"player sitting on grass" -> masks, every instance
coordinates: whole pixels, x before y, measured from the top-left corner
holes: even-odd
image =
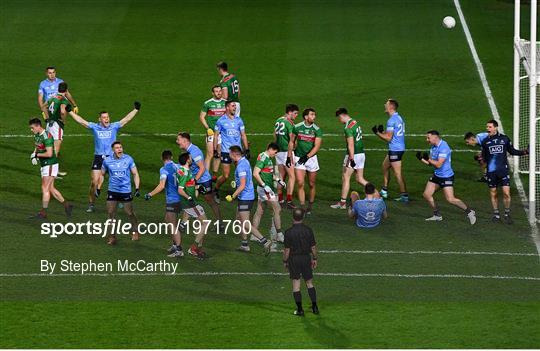
[[[180,166],[172,161],[173,153],[169,150],[163,150],[161,157],[164,166],[160,168],[159,183],[151,192],[145,194],[144,199],[147,201],[157,194],[165,190],[165,198],[166,202],[165,211],[165,222],[170,224],[174,229],[174,233],[172,233],[172,239],[173,243],[169,251],[169,257],[182,257],[184,254],[181,245],[181,235],[179,231],[177,231],[179,218],[177,217],[181,211],[181,198],[178,192],[176,176]]]
[[[188,217],[201,221],[200,229],[196,235],[194,242],[188,251],[188,253],[200,259],[203,259],[207,257],[206,253],[202,248],[205,234],[206,235],[208,224],[207,218],[203,207],[198,204],[196,198],[196,182],[190,168],[192,161],[190,154],[186,152],[179,156],[179,161],[180,167],[177,172],[177,178],[178,192],[181,197],[181,203],[183,211]]]
[[[384,201],[376,190],[374,185],[370,183],[366,183],[364,187],[365,195],[365,199],[360,199],[359,195],[356,191],[351,192],[351,206],[348,210],[348,214],[350,218],[356,219],[356,225],[361,228],[373,228],[379,225],[383,219],[388,217]]]
[[[253,218],[253,227],[258,229],[260,224],[261,219],[267,204],[272,208],[273,214],[272,218],[273,226],[272,228],[275,228],[275,234],[273,233],[272,241],[283,242],[283,235],[281,227],[281,218],[280,214],[281,208],[279,204],[274,183],[274,165],[272,159],[277,153],[280,147],[275,143],[270,143],[267,147],[266,151],[259,154],[254,168],[253,175],[257,183],[257,191],[258,197],[257,208]],[[280,178],[277,182],[282,182]],[[274,245],[272,249],[277,249]]]
[[[285,180],[287,177],[286,196],[286,204],[283,198],[284,186],[278,185],[278,197],[281,205],[285,205],[289,209],[294,209],[295,207],[292,200],[295,182],[295,172],[294,167],[286,166],[288,154],[288,145],[292,135],[296,117],[298,116],[299,108],[296,104],[287,104],[285,110],[285,115],[277,119],[274,126],[274,140],[279,146],[279,151],[276,156],[276,161],[279,171],[280,179]]]
[[[217,201],[219,201],[219,189],[228,179],[230,175],[230,169],[232,160],[229,154],[229,148],[234,145],[238,146],[243,143],[245,156],[249,161],[250,157],[249,144],[245,130],[244,123],[240,116],[236,115],[236,104],[228,100],[225,106],[227,112],[217,120],[215,127],[215,131],[220,137],[214,137],[214,158],[221,158],[221,162],[223,173],[217,180],[214,194]],[[221,147],[218,146],[218,140],[221,140]]]
[[[242,149],[236,145],[232,145],[229,150],[231,159],[236,163],[235,178],[236,189],[232,195],[226,195],[226,201],[231,202],[237,198],[237,218],[241,223],[241,236],[242,240],[239,249],[240,251],[249,252],[250,248],[248,242],[248,234],[252,233],[258,240],[260,244],[264,247],[265,253],[269,253],[272,244],[271,240],[267,240],[250,221],[250,212],[253,206],[255,199],[255,194],[253,184],[253,179],[250,163],[242,154]]]
[[[430,153],[424,152],[423,155],[420,151],[416,153],[417,159],[427,165],[434,167],[434,174],[429,178],[424,191],[423,196],[433,210],[433,216],[425,220],[428,221],[442,221],[443,219],[433,197],[434,193],[441,188],[447,201],[451,204],[463,210],[472,225],[476,223],[475,211],[471,209],[461,200],[454,196],[454,172],[451,165],[451,150],[449,146],[440,136],[439,132],[435,130],[427,131],[426,140],[431,146]]]
[[[508,136],[499,133],[498,128],[498,122],[495,120],[489,120],[486,125],[488,137],[483,140],[482,145],[482,157],[487,165],[487,171],[486,175],[490,192],[490,197],[493,210],[493,214],[492,221],[496,222],[500,221],[500,216],[498,206],[498,199],[497,188],[501,187],[503,192],[504,212],[504,220],[508,225],[513,223],[510,213],[511,197],[509,167],[507,157],[507,152],[514,156],[522,156],[530,154],[528,148],[523,150],[518,150],[514,148]]]
[[[288,167],[294,166],[299,201],[301,206],[305,208],[305,195],[304,184],[307,171],[310,191],[309,192],[309,202],[306,211],[307,215],[311,214],[312,207],[316,196],[316,182],[317,172],[320,168],[319,165],[317,155],[322,143],[322,130],[315,124],[316,114],[315,110],[311,108],[306,108],[302,114],[304,121],[294,126],[288,149],[288,157],[286,165]]]
[[[136,101],[134,104],[134,109],[118,122],[111,123],[109,113],[105,111],[99,112],[99,123],[89,122],[77,114],[75,110],[71,111],[71,106],[67,105],[66,110],[75,121],[84,127],[92,131],[94,138],[94,157],[91,169],[91,181],[89,193],[89,206],[86,212],[90,213],[95,211],[95,200],[100,195],[102,184],[104,179],[101,171],[102,165],[104,160],[112,155],[113,151],[111,146],[116,139],[118,130],[123,127],[132,120],[139,111],[141,107],[141,103]]]
[[[113,156],[106,158],[103,162],[101,171],[103,176],[108,173],[109,175],[109,180],[107,200],[107,207],[108,219],[115,220],[117,206],[119,202],[123,204],[124,210],[128,216],[132,226],[132,240],[135,241],[139,240],[138,225],[138,221],[132,205],[133,196],[140,197],[139,185],[140,187],[140,179],[138,171],[133,158],[123,152],[123,147],[120,141],[116,141],[112,143]],[[116,233],[110,233],[108,239],[108,244],[113,245],[117,243]],[[136,192],[132,195],[131,180],[132,174]]]
[[[467,132],[464,136],[465,143],[469,146],[476,146],[480,148],[483,141],[489,134],[486,132],[475,134],[471,132]],[[486,174],[486,164],[482,157],[482,152],[480,151],[474,155],[474,160],[477,161],[481,169],[483,175],[478,180],[478,182],[487,182]]]
[[[47,211],[51,195],[63,205],[66,215],[70,218],[73,206],[66,201],[61,193],[55,188],[54,183],[58,173],[58,162],[54,147],[54,141],[52,135],[43,128],[41,120],[37,118],[33,118],[29,122],[30,129],[34,135],[35,148],[30,157],[32,164],[35,165],[40,164],[41,168],[42,209],[32,218],[43,219],[47,218]]]
[[[372,130],[379,138],[388,143],[388,153],[384,160],[382,165],[383,175],[383,185],[380,193],[383,198],[387,198],[388,194],[388,187],[390,176],[390,169],[393,170],[400,189],[400,197],[394,200],[404,202],[408,202],[409,198],[402,172],[402,160],[405,150],[405,122],[397,111],[399,105],[397,101],[393,99],[388,99],[385,104],[385,112],[389,117],[385,129],[383,125],[373,126]]]
[[[346,202],[350,187],[350,178],[354,171],[356,175],[356,181],[360,184],[364,186],[367,182],[363,175],[365,160],[364,146],[362,139],[362,131],[358,122],[350,117],[346,108],[337,108],[335,115],[344,126],[344,132],[346,143],[346,152],[343,163],[342,178],[342,188],[340,201],[332,205],[331,208],[338,209],[347,209]]]
[[[222,91],[219,85],[212,86],[212,98],[205,101],[200,112],[199,118],[201,123],[206,130],[206,151],[205,166],[207,170],[212,172],[214,176],[218,174],[220,162],[219,158],[214,158],[214,137],[218,138],[217,143],[218,147],[221,147],[221,139],[219,134],[214,135],[214,130],[216,122],[221,116],[225,114],[225,104],[226,100],[221,98],[222,96]]]

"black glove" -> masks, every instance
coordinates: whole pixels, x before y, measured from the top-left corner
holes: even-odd
[[[203,185],[199,185],[197,189],[199,193],[199,194],[204,195],[207,193],[206,190],[207,188]]]
[[[72,106],[68,104],[68,105],[65,106],[66,113],[67,111],[68,113],[72,111]]]
[[[349,158],[349,165],[352,169],[353,168],[357,165],[356,164],[354,160],[354,158]]]
[[[288,168],[292,167],[291,166],[291,158],[288,156],[286,159],[285,167],[286,166]]]
[[[244,154],[246,159],[249,160],[250,160],[251,156],[250,151],[250,149],[246,149]]]
[[[416,157],[418,160],[422,160],[422,153],[421,151],[417,151],[416,153]]]
[[[144,199],[147,201],[151,199],[152,197],[150,193],[148,193],[144,195]]]
[[[188,204],[190,207],[191,208],[196,206],[197,205],[194,199],[191,196],[187,198]]]
[[[378,126],[377,128],[379,133],[383,133],[384,131],[384,126],[382,125],[378,125]]]
[[[140,190],[137,188],[135,191],[134,196],[136,197],[140,197],[141,193],[140,195]]]
[[[220,158],[219,154],[217,150],[214,150],[213,156],[215,159],[219,159]]]
[[[521,149],[522,155],[529,155],[530,151],[530,145],[526,145],[528,146],[524,149],[522,151]]]
[[[376,125],[375,125],[371,128],[374,134],[377,134],[378,132],[378,130]]]
[[[134,107],[137,111],[140,110],[141,106],[141,103],[137,101],[134,102]]]
[[[298,161],[298,164],[302,165],[306,163],[308,161],[309,157],[307,155],[303,155],[305,156],[300,157]]]
[[[429,153],[425,152],[422,154],[422,158],[427,161],[428,161],[430,157],[429,158]]]

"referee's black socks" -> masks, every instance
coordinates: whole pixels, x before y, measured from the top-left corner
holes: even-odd
[[[308,288],[307,290],[313,306],[316,306],[317,304],[316,294],[316,290],[315,287],[310,287],[312,288]]]
[[[295,291],[297,292],[293,292],[293,297],[297,306],[297,311],[303,311],[302,302],[302,296],[300,291]]]

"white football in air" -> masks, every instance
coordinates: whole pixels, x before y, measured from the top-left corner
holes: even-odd
[[[448,28],[446,29],[451,29],[455,27],[456,23],[455,19],[454,18],[450,16],[445,16],[443,20],[443,27]]]

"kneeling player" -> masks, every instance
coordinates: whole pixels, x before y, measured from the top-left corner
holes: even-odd
[[[272,242],[266,239],[250,221],[250,212],[253,206],[255,199],[255,195],[252,178],[252,173],[250,163],[242,154],[242,149],[236,145],[232,145],[229,150],[230,157],[236,164],[235,175],[236,189],[234,193],[226,196],[226,201],[231,202],[235,199],[238,199],[237,214],[237,218],[241,223],[241,233],[242,239],[239,251],[249,252],[250,248],[248,242],[247,237],[250,232],[256,237],[261,245],[263,245],[266,253],[270,252]]]
[[[439,132],[435,130],[427,131],[426,141],[431,145],[430,154],[417,152],[416,157],[425,164],[434,167],[434,175],[432,175],[426,185],[423,195],[433,210],[433,216],[425,220],[428,221],[442,221],[443,219],[433,197],[434,193],[440,189],[442,189],[446,199],[449,203],[463,210],[468,218],[472,226],[476,223],[475,211],[471,209],[462,201],[454,196],[454,173],[451,166],[451,150],[447,143],[440,138]]]
[[[198,204],[196,200],[196,183],[190,168],[192,160],[188,152],[179,155],[179,161],[180,167],[177,172],[177,178],[178,192],[181,196],[181,202],[184,213],[189,217],[200,221],[201,223],[200,229],[196,235],[195,240],[188,251],[188,253],[198,258],[202,259],[206,257],[206,253],[202,250],[204,235],[206,234],[208,223],[203,207]]]
[[[272,240],[273,241],[283,242],[284,238],[281,228],[281,219],[280,214],[281,208],[279,204],[274,183],[274,165],[272,159],[277,153],[280,147],[275,143],[270,143],[267,147],[266,151],[259,154],[254,168],[253,175],[258,184],[257,187],[258,200],[257,205],[257,209],[253,217],[253,226],[258,229],[262,215],[267,204],[272,208],[273,214],[273,225],[276,232]]]
[[[145,194],[144,198],[148,201],[154,196],[164,190],[166,191],[165,222],[171,224],[174,229],[174,233],[172,235],[173,244],[169,250],[169,257],[180,257],[184,256],[181,245],[181,236],[178,230],[178,215],[181,210],[181,199],[177,189],[176,180],[176,175],[179,169],[179,165],[175,164],[172,160],[172,152],[169,150],[163,150],[162,155],[163,166],[160,170],[160,183],[149,193]]]

